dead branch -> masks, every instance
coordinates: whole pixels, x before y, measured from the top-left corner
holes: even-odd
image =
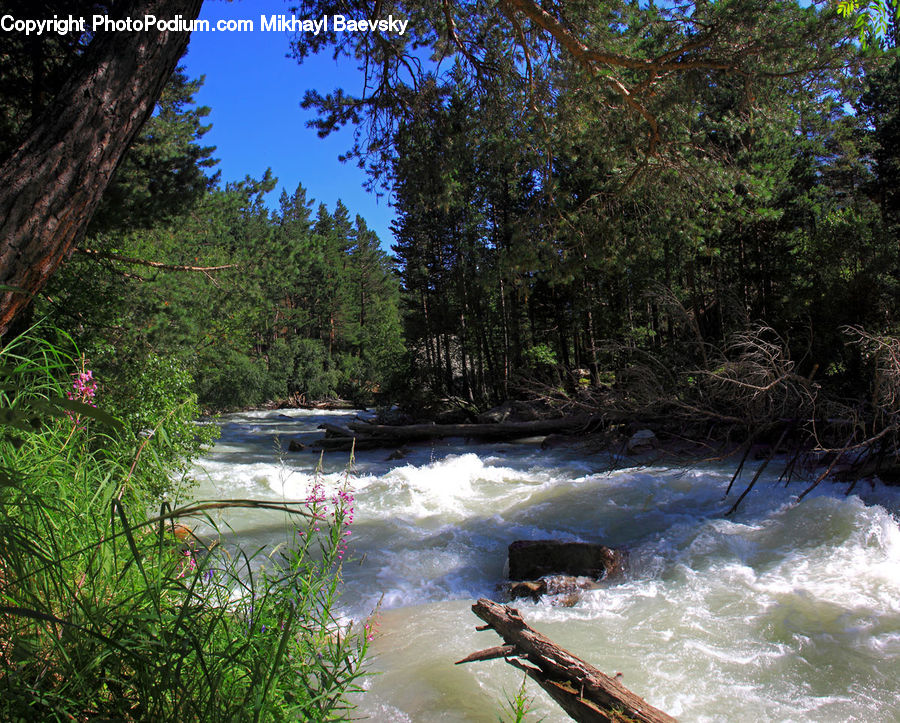
[[[900,410],[900,338],[871,334],[860,327],[848,326],[841,330],[846,334],[852,337],[851,342],[861,348],[865,357],[874,363],[875,376],[872,401],[885,415],[896,415]]]
[[[624,721],[636,721],[642,723],[675,723],[675,719],[652,706],[611,677],[560,647],[527,625],[517,610],[482,598],[472,606],[473,612],[499,634],[507,644],[473,654],[456,663],[460,664],[477,660],[505,657],[508,663],[524,671],[544,689],[574,720],[609,723]]]
[[[164,270],[175,271],[198,272],[206,273],[211,272],[234,268],[238,268],[238,264],[233,264],[214,266],[195,266],[177,265],[118,255],[92,249],[78,247],[73,250],[92,257],[151,267]]]

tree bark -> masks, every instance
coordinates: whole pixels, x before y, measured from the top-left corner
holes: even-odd
[[[73,75],[34,126],[31,132],[0,168],[0,288],[0,323],[0,334],[6,332],[16,315],[28,306],[76,243],[81,239],[103,193],[123,155],[146,120],[150,117],[159,95],[187,45],[190,32],[152,31],[134,32],[98,32]],[[133,0],[122,12],[134,19],[149,15],[168,20],[180,15],[187,24],[197,17],[203,0]]]
[[[650,705],[613,678],[563,649],[527,625],[516,609],[481,598],[472,607],[473,612],[502,637],[506,645],[474,653],[456,664],[501,657],[523,670],[545,690],[574,720],[609,723],[629,721],[644,723],[676,723],[674,718]]]

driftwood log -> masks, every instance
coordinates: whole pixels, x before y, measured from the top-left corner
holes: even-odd
[[[676,723],[674,718],[650,705],[616,680],[559,647],[550,640],[527,625],[517,610],[486,599],[479,599],[472,607],[473,612],[487,624],[478,630],[492,629],[502,637],[505,644],[469,655],[457,664],[500,658],[522,670],[542,687],[574,720],[592,723],[624,723],[629,720],[644,723]]]
[[[320,425],[326,432],[326,437],[312,443],[315,448],[328,450],[349,450],[355,441],[355,449],[368,449],[400,447],[406,444],[450,437],[465,437],[496,441],[510,440],[550,434],[577,433],[601,422],[604,418],[599,415],[579,415],[559,418],[524,422],[483,423],[473,424],[437,424],[381,425],[358,421],[349,423],[345,429],[331,424]]]

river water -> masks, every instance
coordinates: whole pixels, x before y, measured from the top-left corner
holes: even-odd
[[[684,721],[899,721],[900,709],[900,489],[861,483],[849,498],[844,487],[826,484],[797,504],[803,484],[777,485],[776,474],[763,476],[734,517],[722,516],[735,497],[722,501],[733,468],[718,466],[628,468],[626,459],[556,450],[542,451],[537,443],[477,444],[456,440],[416,448],[404,459],[389,461],[390,450],[358,453],[352,482],[357,507],[340,613],[355,620],[365,618],[380,601],[377,636],[372,644],[366,693],[360,697],[358,714],[377,721],[498,721],[506,698],[517,690],[522,675],[502,660],[454,666],[466,654],[501,643],[494,633],[473,630],[480,622],[469,609],[477,597],[495,597],[509,543],[519,538],[581,540],[628,548],[630,565],[625,578],[584,594],[574,608],[521,600],[515,603],[529,624],[607,673],[622,672],[622,682],[649,702]],[[225,416],[219,444],[197,465],[198,497],[302,499],[314,477],[318,454],[279,452],[292,439],[307,442],[323,434],[315,429],[323,421],[341,423],[353,414],[274,410]],[[284,541],[286,521],[277,513],[239,512],[223,518],[247,549]],[[533,721],[569,719],[531,682]],[[348,454],[330,452],[323,461],[325,487],[340,485]],[[740,492],[753,470],[735,485]]]

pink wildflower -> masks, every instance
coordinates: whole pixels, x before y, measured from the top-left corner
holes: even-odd
[[[98,388],[96,380],[94,380],[92,370],[85,369],[85,361],[83,357],[81,360],[81,370],[72,374],[74,378],[71,389],[66,393],[69,400],[80,402],[95,407],[97,407],[93,400],[96,396]],[[68,409],[66,413],[78,427],[79,416]]]
[[[380,625],[380,622],[377,617],[369,618],[369,622],[364,623],[364,633],[366,638],[369,642],[373,641]]]
[[[183,577],[188,572],[193,572],[196,568],[196,562],[194,558],[192,550],[188,549],[184,549],[182,552],[186,559],[181,562],[179,574],[176,576],[179,578]]]

